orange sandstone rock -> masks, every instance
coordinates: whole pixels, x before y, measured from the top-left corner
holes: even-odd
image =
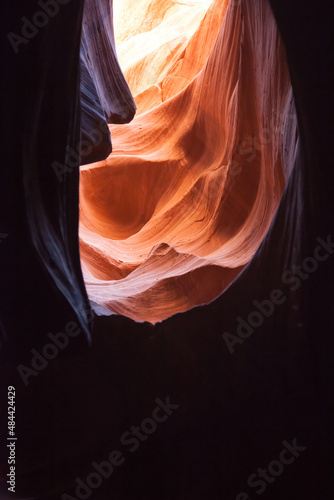
[[[196,32],[185,48],[184,56],[164,80],[171,98],[138,116],[128,125],[110,127],[114,150],[107,160],[83,167],[81,172],[80,223],[81,256],[86,286],[90,299],[111,312],[125,315],[138,321],[158,322],[174,314],[211,301],[222,292],[253,256],[265,235],[277,208],[294,153],[282,155],[282,143],[288,149],[294,151],[297,135],[291,98],[291,90],[284,49],[267,1],[214,2]],[[217,18],[221,24],[216,39],[210,39],[210,30]],[[159,92],[152,91],[148,86],[146,99],[158,102]],[[205,44],[204,55],[196,55]]]

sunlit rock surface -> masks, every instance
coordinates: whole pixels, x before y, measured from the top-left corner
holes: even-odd
[[[122,23],[122,14],[126,12],[126,8],[135,13],[133,18],[141,20],[141,14],[134,9],[133,3],[128,1],[118,1],[120,11],[117,16],[116,31],[117,38],[117,26],[121,32],[119,45],[117,49],[119,60],[137,104],[137,115],[160,104],[184,88],[199,73],[207,59],[220,27],[229,1],[223,0],[220,4],[206,0],[197,0],[185,2],[153,2],[143,1],[151,7],[146,14],[145,23],[152,27],[152,31],[142,33],[143,26],[139,26],[139,34],[133,35],[133,27],[127,23]],[[146,12],[142,8],[141,13]]]
[[[211,301],[221,293],[254,255],[269,227],[294,161],[298,142],[296,119],[284,49],[269,5],[265,2],[222,2],[218,0],[212,3],[184,2],[193,15],[186,19],[179,6],[167,2],[161,15],[145,16],[144,2],[141,10],[144,17],[129,27],[119,28],[120,48],[127,46],[129,62],[125,69],[131,89],[139,92],[139,114],[130,125],[110,127],[114,153],[105,161],[85,166],[81,172],[80,210],[81,214],[80,236],[82,265],[89,298],[107,310],[140,321],[158,322],[174,314]],[[191,32],[192,21],[196,27],[191,38],[185,34]],[[168,41],[168,27],[171,23],[173,27]],[[154,70],[149,72],[150,61]]]
[[[79,79],[79,52],[83,1],[64,3],[55,17],[15,53],[6,37],[9,32],[21,33],[23,15],[32,20],[36,12],[36,1],[13,0],[0,4],[2,41],[1,116],[3,123],[1,142],[0,225],[0,349],[1,400],[6,407],[8,386],[16,388],[16,497],[47,500],[78,497],[77,477],[85,481],[93,471],[92,464],[105,462],[115,448],[125,453],[126,462],[90,496],[100,499],[163,500],[234,499],[243,495],[249,475],[278,457],[283,439],[307,449],[264,493],[271,499],[333,499],[332,463],[333,399],[329,381],[333,380],[333,335],[334,247],[333,91],[334,62],[332,54],[333,12],[332,1],[270,0],[285,44],[301,133],[298,148],[294,149],[295,129],[288,99],[282,137],[284,175],[289,178],[273,223],[253,258],[223,294],[206,306],[194,308],[155,325],[135,322],[121,315],[95,317],[93,331],[85,309],[88,305],[80,269],[77,235],[79,162],[59,181],[52,168],[53,161],[63,162],[67,148],[75,148],[80,138]],[[158,399],[167,397],[180,408],[132,454],[119,440],[123,433],[150,417]],[[268,301],[273,291],[283,294],[280,303],[241,339],[238,323],[241,318],[250,325],[259,311],[253,301]],[[53,358],[50,331],[62,341],[65,324],[74,321],[83,331]],[[0,477],[0,499],[13,498],[7,484],[8,460],[3,460]],[[41,354],[48,345],[47,366],[32,363],[32,348]],[[17,369],[22,362],[31,371],[27,388]],[[8,432],[5,406],[2,412],[4,441]],[[226,331],[234,336],[226,343]],[[91,339],[91,348],[85,348],[87,339]],[[251,0],[262,5],[265,0]]]
[[[174,73],[182,60],[186,58],[189,42],[205,15],[210,4],[210,0],[190,0],[185,2],[144,0],[135,4],[132,0],[119,0],[116,4],[116,38],[118,42],[117,51],[121,66],[138,107],[138,113],[148,109],[147,100],[151,101],[149,108],[165,100],[163,86],[166,76]],[[212,36],[214,40],[220,25],[219,13],[217,13],[216,29],[212,26]],[[199,62],[206,51],[201,48],[201,55],[196,56]],[[207,39],[207,51],[213,44]],[[186,76],[189,84],[190,72]],[[198,71],[194,71],[192,76],[196,75]]]

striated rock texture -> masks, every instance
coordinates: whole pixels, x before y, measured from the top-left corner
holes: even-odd
[[[198,26],[203,20],[210,4],[211,0],[191,0],[186,2],[143,0],[135,3],[131,0],[120,0],[116,12],[116,29],[117,51],[121,66],[136,102],[139,113],[162,102],[165,98],[166,90],[164,86],[166,77],[176,71],[182,60],[186,61],[189,50],[188,44]],[[215,12],[216,20],[211,25],[211,37],[206,38],[207,47],[201,47],[196,55],[196,59],[199,63],[205,61],[213,41],[216,36],[221,23],[223,9],[221,7]],[[199,72],[195,70],[198,66],[193,60],[191,66],[186,73],[185,78],[189,82]]]
[[[11,343],[22,349],[27,342],[32,348],[45,341],[45,334],[53,328],[61,328],[71,319],[77,323],[89,339],[91,328],[89,324],[90,308],[80,268],[78,237],[78,201],[79,159],[77,154],[71,162],[71,167],[64,168],[69,162],[70,151],[77,151],[77,146],[80,142],[79,81],[79,62],[83,1],[71,2],[59,6],[57,16],[45,17],[35,1],[22,2],[14,0],[9,8],[1,8],[2,79],[1,88],[3,132],[1,136],[2,163],[1,188],[1,233],[8,234],[4,245],[1,240],[1,258],[0,281],[3,288],[0,309],[0,343]],[[30,23],[36,18],[36,11],[48,23],[39,29],[31,23],[25,30],[22,16]],[[8,38],[9,32],[19,36],[29,33],[19,45],[13,47]],[[59,177],[53,167],[56,163],[62,171]],[[81,335],[79,343],[85,344],[85,336]]]
[[[142,9],[138,12],[131,1],[127,0],[119,3],[122,8],[117,12],[116,35],[118,42],[118,52],[119,60],[137,104],[137,115],[163,102],[182,89],[199,73],[207,59],[222,23],[228,3],[226,0],[219,3],[206,0],[190,0],[186,2],[157,2],[146,0],[142,0]],[[134,26],[123,20],[124,14],[132,11]]]
[[[216,300],[156,324],[138,323],[119,315],[95,317],[92,336],[84,309],[88,304],[80,271],[77,230],[79,163],[58,182],[51,165],[55,161],[64,162],[66,147],[74,148],[80,138],[79,72],[82,1],[63,3],[55,17],[15,53],[7,38],[8,32],[21,33],[23,16],[32,19],[36,11],[36,0],[13,0],[0,4],[2,45],[0,91],[2,130],[0,137],[1,161],[0,206],[0,327],[1,343],[0,375],[1,435],[4,443],[8,436],[7,403],[9,385],[16,388],[16,497],[43,500],[78,497],[78,478],[85,482],[95,470],[91,464],[104,462],[115,448],[125,454],[125,464],[113,469],[113,475],[92,492],[91,499],[158,500],[217,500],[256,496],[247,483],[249,476],[279,457],[283,439],[307,449],[268,486],[264,496],[282,500],[333,498],[332,462],[333,450],[333,381],[334,211],[333,123],[334,108],[333,0],[270,0],[285,46],[298,117],[300,139],[297,148],[293,148],[295,128],[288,108],[282,131],[283,167],[287,182],[281,201],[267,235],[246,268]],[[67,347],[54,358],[52,348],[48,350],[47,367],[30,376],[27,388],[17,370],[19,363],[34,368],[32,348],[41,354],[50,341],[49,332],[61,335],[67,322],[75,321],[92,341],[88,349],[83,334],[69,340]],[[157,399],[168,400],[179,408],[132,454],[120,441],[121,435],[151,418]],[[4,452],[0,477],[0,498],[13,498],[7,487],[8,462]],[[258,325],[240,336],[239,320]],[[268,315],[268,301],[277,290],[281,297]],[[254,300],[267,304],[267,313],[260,316]],[[46,243],[41,253],[40,240]],[[226,332],[232,336],[226,343]]]
[[[184,29],[183,17],[175,15],[163,21],[149,33],[123,34],[130,52],[130,64],[125,73],[130,76],[130,87],[148,92],[141,108],[149,111],[139,115],[131,124],[122,127],[112,126],[113,154],[105,161],[83,167],[81,173],[80,208],[81,220],[80,231],[81,257],[86,286],[90,299],[104,308],[139,321],[159,322],[174,314],[211,301],[224,290],[252,258],[269,228],[294,161],[298,142],[297,124],[284,49],[269,4],[261,1],[222,2],[215,0],[206,11],[196,31],[188,41],[183,38],[178,52],[170,45],[170,58],[165,55],[168,22],[176,24],[170,35],[175,40],[177,20]],[[152,40],[158,37],[161,28],[161,41],[156,52],[152,50]],[[159,100],[151,92],[153,83],[161,89]],[[145,76],[151,60],[155,72]],[[143,46],[150,49],[143,59]]]
[[[105,159],[112,150],[110,136],[107,123],[127,123],[133,119],[136,109],[131,93],[118,63],[115,46],[113,24],[113,2],[109,0],[85,0],[82,29],[80,57],[81,67],[81,85],[80,89],[81,99],[81,164],[85,164],[100,160]]]

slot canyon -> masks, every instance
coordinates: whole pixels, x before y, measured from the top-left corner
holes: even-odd
[[[334,10],[331,0],[200,0],[15,0],[1,7],[1,132],[0,307],[1,444],[0,499],[39,500],[143,500],[249,500],[259,495],[267,500],[331,498],[333,492],[331,460],[334,434],[332,349],[333,345],[334,252],[333,93],[334,84],[333,33]],[[15,388],[15,452],[8,448],[8,388]],[[8,475],[15,484],[15,496],[8,488]],[[16,458],[9,470],[9,452]]]
[[[242,15],[240,3],[217,2],[144,2],[135,6],[142,14],[129,23],[132,2],[124,2],[119,14],[119,52],[125,74],[137,106],[137,117],[128,125],[111,125],[110,130],[114,150],[106,160],[85,166],[81,171],[81,215],[80,238],[83,269],[88,294],[93,302],[138,321],[157,322],[197,305],[209,302],[222,292],[252,258],[266,233],[277,207],[296,154],[298,141],[297,124],[284,48],[268,3],[246,4]],[[93,47],[99,58],[103,57],[103,40],[95,36]],[[95,88],[104,90],[104,79],[110,76],[101,74]],[[132,103],[124,103],[123,114],[128,116]],[[91,68],[96,66],[93,53],[89,62]]]

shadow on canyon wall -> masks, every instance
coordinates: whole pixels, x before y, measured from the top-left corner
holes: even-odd
[[[212,303],[174,316],[158,324],[138,323],[122,316],[92,317],[80,269],[78,239],[78,209],[79,157],[60,183],[50,166],[55,160],[62,164],[67,146],[75,149],[80,139],[80,85],[79,78],[80,38],[83,2],[59,2],[59,12],[34,34],[31,27],[23,29],[22,17],[33,19],[37,3],[12,0],[10,11],[1,6],[2,61],[1,98],[2,102],[1,242],[1,262],[2,418],[6,416],[7,386],[15,386],[16,426],[16,498],[54,499],[58,498],[125,499],[245,499],[259,497],[275,500],[330,498],[331,490],[331,457],[333,450],[332,370],[333,292],[333,113],[332,2],[270,1],[286,48],[300,131],[300,144],[293,169],[270,230],[252,260],[232,285]],[[2,487],[6,496],[7,450],[3,440]],[[100,473],[96,469],[102,461],[110,463]],[[7,37],[8,33],[22,34],[23,39]],[[2,436],[6,439],[7,425],[4,421]],[[268,470],[265,480],[259,468]]]

